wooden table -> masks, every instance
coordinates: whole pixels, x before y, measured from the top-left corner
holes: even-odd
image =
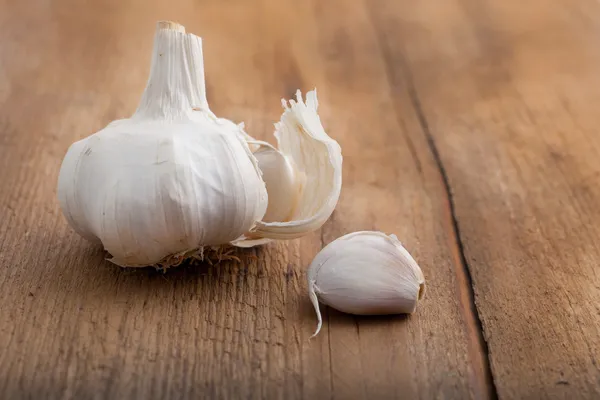
[[[458,0],[198,1],[120,0],[94,1],[0,0],[0,399],[116,398],[423,399],[599,399],[600,389],[600,3],[593,0]],[[123,270],[104,260],[105,252],[76,235],[61,216],[55,195],[59,166],[69,144],[104,127],[111,120],[131,116],[146,82],[155,22],[161,19],[175,19],[203,38],[209,101],[216,114],[246,124],[249,133],[268,141],[280,114],[280,98],[318,87],[321,118],[329,134],[341,144],[344,157],[344,186],[337,210],[322,230],[303,238],[251,250],[257,261],[179,268],[164,275],[151,270]],[[305,270],[319,248],[345,233],[367,228],[396,233],[423,268],[429,288],[415,315],[407,317],[360,318],[325,309],[325,328],[315,340],[307,341],[317,323],[306,292]]]

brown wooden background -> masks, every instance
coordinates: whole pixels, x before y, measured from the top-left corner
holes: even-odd
[[[201,1],[117,0],[100,1],[0,0],[0,399],[116,398],[423,399],[499,398],[504,399],[599,399],[600,395],[600,5],[596,0],[326,0]],[[110,120],[131,116],[146,82],[155,22],[161,19],[174,19],[204,38],[209,103],[217,115],[246,123],[249,133],[268,141],[280,111],[280,98],[318,87],[322,120],[329,134],[341,143],[344,156],[344,187],[337,210],[322,230],[307,237],[249,252],[259,258],[253,262],[182,268],[163,275],[150,270],[124,271],[104,261],[103,251],[79,238],[67,225],[58,208],[55,188],[60,163],[69,144],[105,126]],[[429,286],[426,297],[412,317],[358,318],[325,309],[325,328],[316,340],[308,342],[316,322],[306,294],[305,269],[322,245],[345,233],[366,228],[397,234],[422,266]]]

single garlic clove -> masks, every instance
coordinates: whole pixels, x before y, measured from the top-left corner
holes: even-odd
[[[296,174],[290,161],[278,150],[271,146],[264,146],[252,154],[257,159],[259,167],[262,172],[262,177],[266,185],[266,189],[269,196],[267,211],[263,219],[264,222],[282,221],[288,221],[293,217],[298,198],[300,191],[296,181]]]
[[[265,183],[268,196],[268,203],[267,210],[263,218],[264,222],[289,221],[293,218],[301,191],[297,178],[297,173],[290,160],[284,154],[268,143],[252,139],[248,141],[250,148],[255,148],[253,155],[256,159],[259,167],[262,173],[262,178]],[[238,247],[247,248],[267,244],[275,239],[260,236],[252,233],[248,233],[235,240],[231,244]]]
[[[342,181],[342,156],[339,144],[325,133],[317,112],[318,104],[316,91],[307,92],[305,102],[298,90],[296,101],[282,102],[285,110],[276,128],[275,136],[278,142],[278,150],[272,147],[268,150],[260,149],[254,152],[255,157],[259,159],[259,165],[266,183],[269,201],[266,218],[258,222],[254,228],[232,244],[242,247],[248,247],[257,243],[257,239],[265,238],[276,239],[291,239],[303,236],[320,228],[331,215],[336,205],[340,194]],[[251,146],[261,142],[249,141]]]
[[[318,302],[321,302],[343,312],[360,315],[378,315],[412,313],[416,310],[417,302],[424,295],[425,283],[423,273],[415,261],[394,235],[388,236],[381,232],[361,231],[342,236],[329,244],[318,253],[308,269],[308,280],[309,296],[317,314],[318,325],[313,337],[318,334],[322,326],[322,319]]]
[[[265,183],[266,189],[269,194],[268,205],[263,221],[288,221],[292,218],[298,199],[300,191],[296,179],[296,174],[295,169],[287,157],[273,146],[266,142],[254,140],[245,133],[242,126],[241,134],[247,136],[246,140],[251,149],[260,169],[262,174],[262,178]],[[244,235],[232,242],[234,246],[247,248],[268,243],[274,240],[269,238],[254,238],[249,232],[248,236]]]

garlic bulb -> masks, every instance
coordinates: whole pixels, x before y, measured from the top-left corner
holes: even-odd
[[[376,315],[410,313],[415,311],[418,300],[422,298],[425,286],[423,273],[415,261],[394,235],[388,236],[380,232],[361,231],[345,235],[331,242],[318,253],[308,269],[308,280],[309,296],[317,314],[318,326],[313,336],[317,335],[322,326],[322,319],[319,307],[319,301],[343,312],[360,315]]]
[[[245,132],[243,126],[215,116],[210,110],[206,99],[201,38],[185,32],[184,27],[173,22],[159,22],[156,30],[150,76],[139,106],[131,118],[115,121],[100,131],[71,145],[62,163],[58,183],[58,198],[63,213],[70,224],[81,236],[102,244],[112,256],[111,261],[121,266],[171,265],[207,246],[217,246],[232,243],[242,246],[256,245],[272,239],[288,239],[298,237],[319,228],[332,213],[341,189],[341,152],[338,144],[325,134],[317,114],[316,92],[308,92],[305,105],[298,91],[298,102],[290,101],[275,132],[281,148],[256,141]],[[308,200],[307,190],[316,193],[315,198]]]

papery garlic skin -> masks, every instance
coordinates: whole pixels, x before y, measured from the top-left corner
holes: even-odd
[[[101,242],[112,257],[111,261],[122,266],[141,266],[159,264],[172,255],[208,246],[229,243],[253,228],[266,212],[268,197],[257,162],[237,125],[216,118],[208,109],[204,88],[201,38],[185,33],[180,25],[159,23],[155,38],[154,53],[149,81],[137,111],[130,119],[115,121],[99,132],[75,143],[69,149],[61,167],[58,185],[58,199],[64,214],[76,231],[86,238]]]
[[[349,234],[336,239],[321,250],[310,265],[307,275],[310,298],[318,317],[318,327],[313,336],[317,335],[323,324],[318,302],[321,302],[343,312],[360,315],[378,315],[412,313],[416,310],[417,302],[424,295],[425,282],[423,274],[419,266],[394,235],[388,236],[380,232],[362,231]]]
[[[259,221],[253,232],[264,237],[279,239],[290,239],[298,237],[321,227],[333,212],[338,201],[342,184],[342,157],[340,145],[328,136],[324,130],[317,112],[318,106],[316,90],[307,93],[304,102],[299,90],[296,95],[296,101],[282,102],[285,111],[276,127],[275,135],[278,142],[278,149],[291,160],[295,168],[295,181],[298,192],[297,204],[289,221],[279,221],[273,222]]]
[[[276,127],[275,135],[278,143],[277,149],[263,142],[250,141],[266,180],[269,193],[269,204],[265,218],[257,223],[256,227],[232,244],[243,248],[265,243],[270,239],[294,239],[320,228],[332,214],[337,204],[340,195],[342,183],[342,157],[340,145],[325,132],[317,112],[318,104],[316,90],[306,93],[306,100],[303,99],[299,90],[296,95],[296,100],[282,101],[284,112]],[[268,186],[285,187],[284,196],[272,192]],[[260,151],[265,151],[266,157],[261,157]],[[278,183],[270,186],[269,181]]]

